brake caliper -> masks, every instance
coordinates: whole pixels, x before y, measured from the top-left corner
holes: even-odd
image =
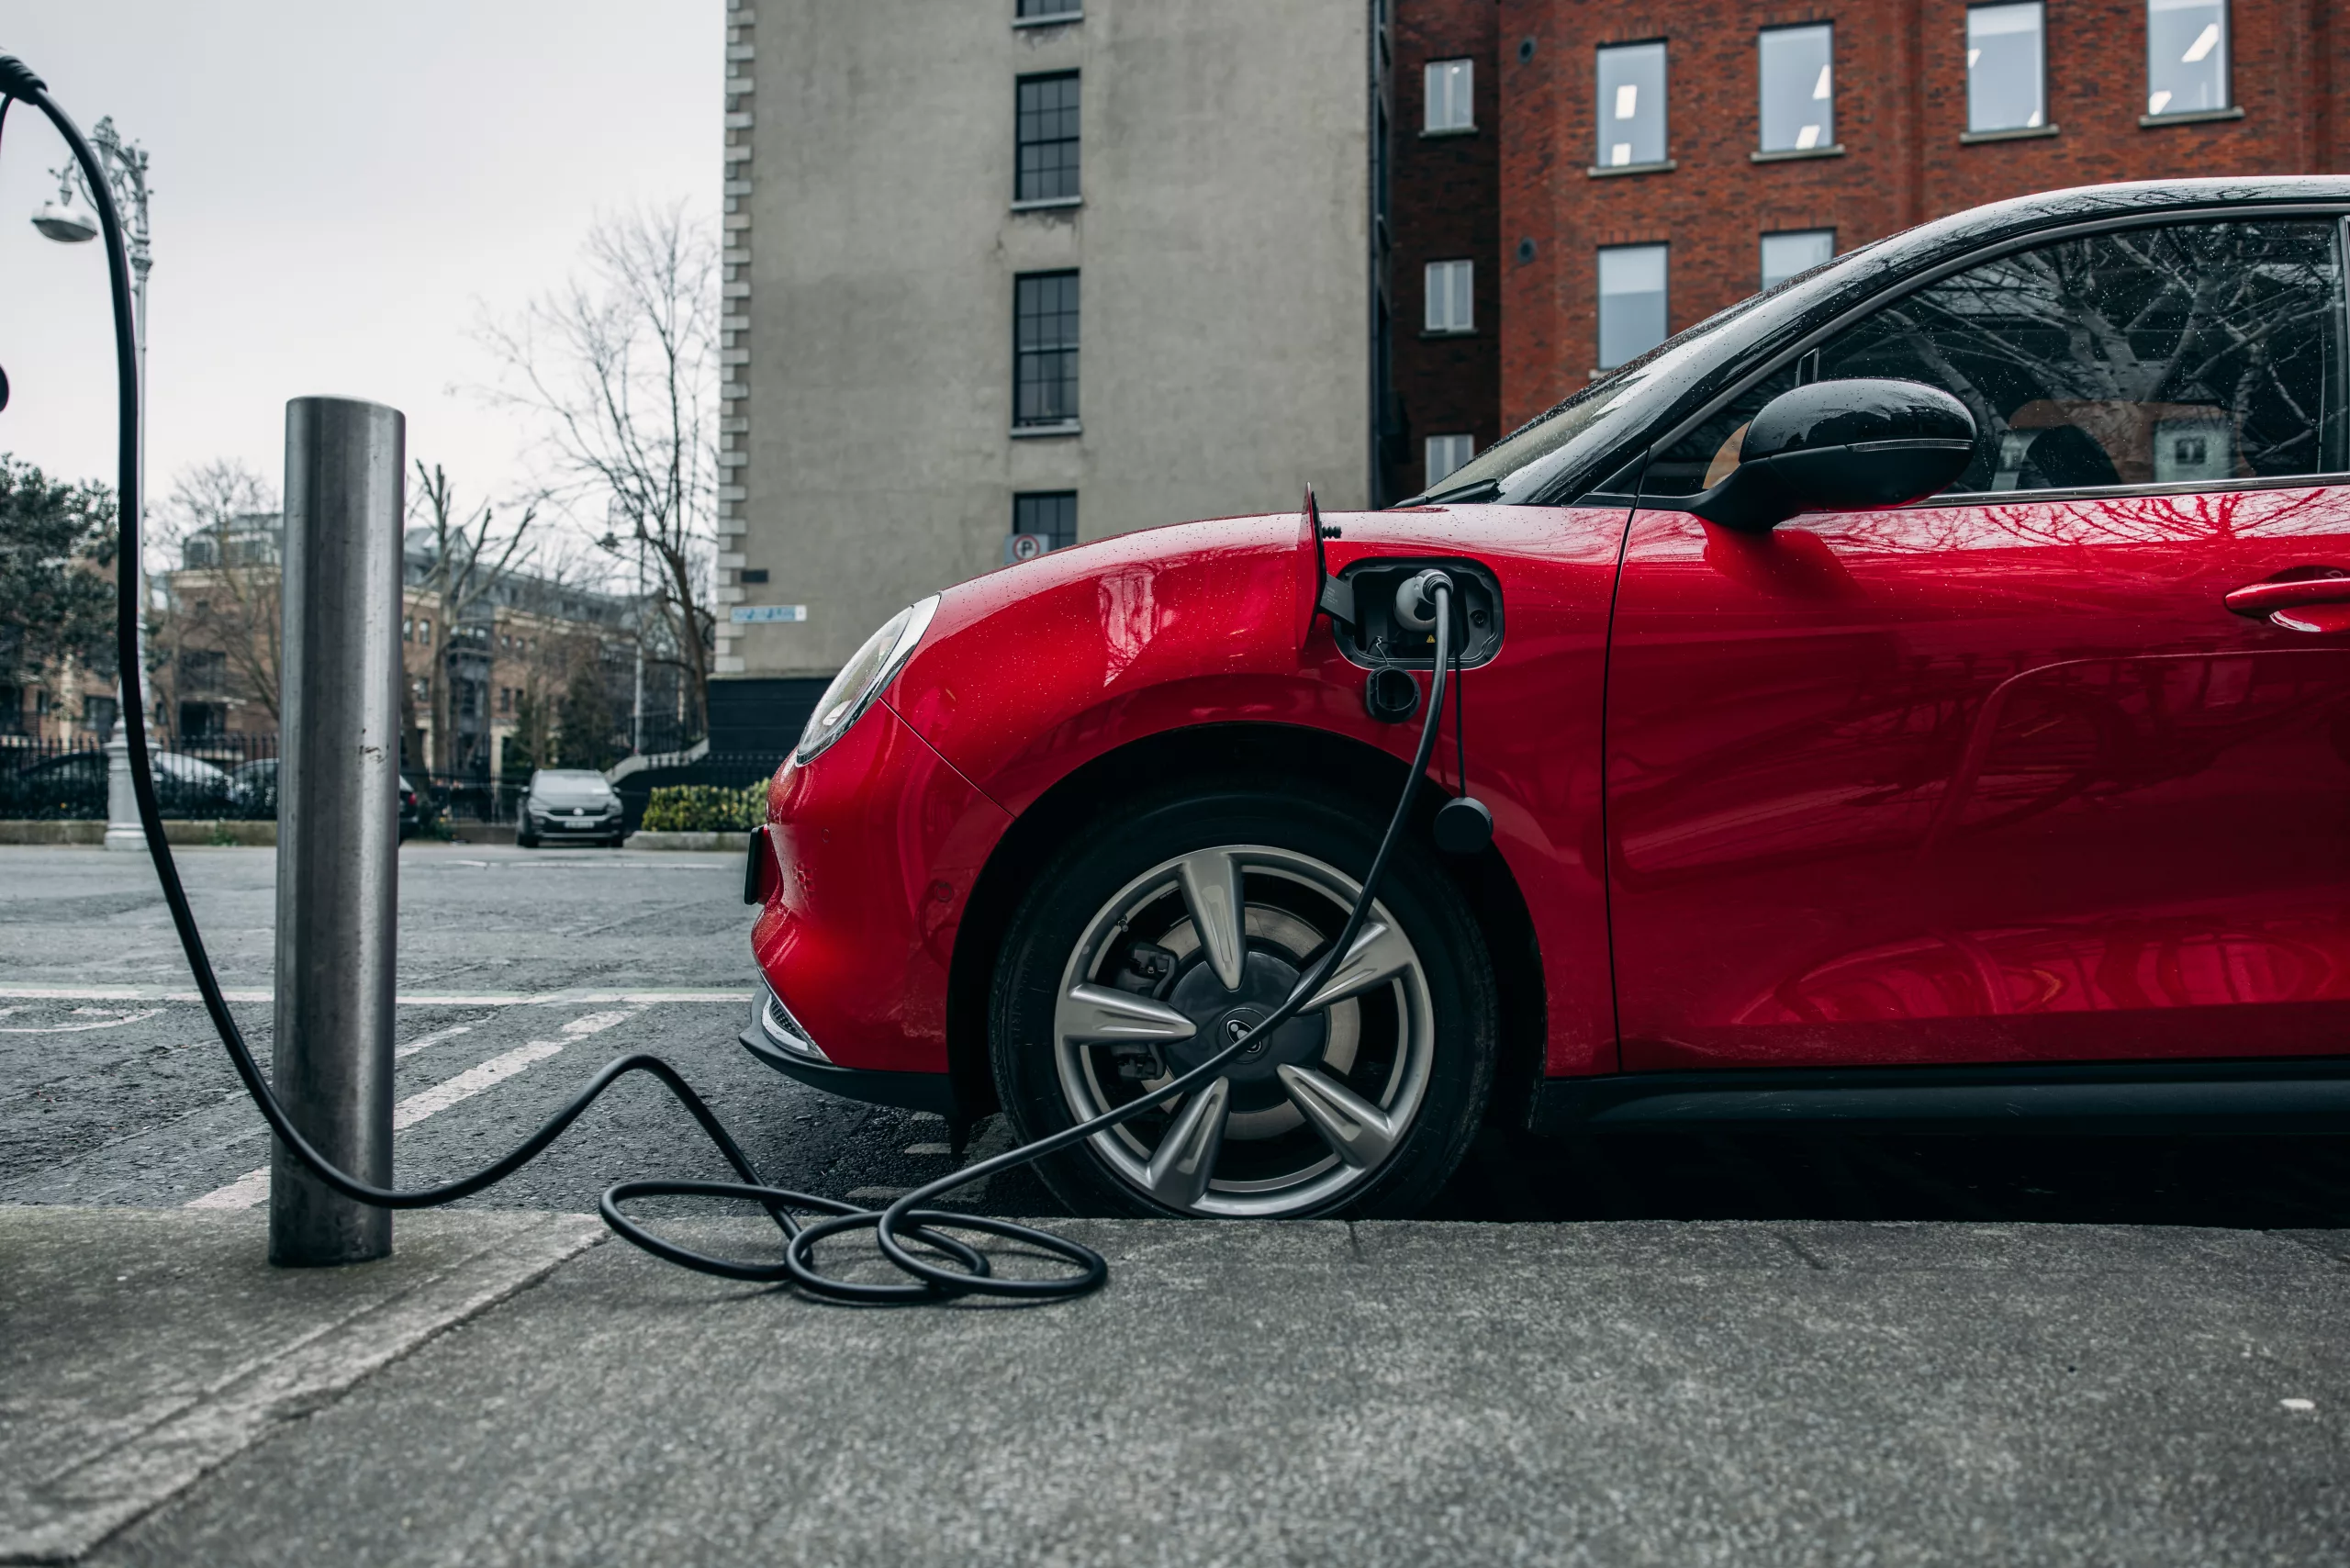
[[[1128,948],[1124,964],[1110,980],[1113,988],[1161,1001],[1171,984],[1180,962],[1167,948],[1138,940]],[[1132,1082],[1151,1082],[1167,1076],[1167,1069],[1156,1046],[1147,1042],[1117,1042],[1109,1046],[1109,1053],[1120,1078]]]

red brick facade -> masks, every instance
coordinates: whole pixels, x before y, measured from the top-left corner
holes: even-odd
[[[1494,0],[1398,0],[1390,31],[1393,128],[1391,131],[1391,386],[1393,396],[1386,493],[1393,499],[1423,488],[1425,439],[1433,434],[1468,433],[1480,452],[1501,436],[1500,74],[1496,49],[1499,7]],[[1425,272],[1428,262],[1465,258],[1473,261],[1475,330],[1465,336],[1426,335]],[[1425,66],[1432,61],[1472,61],[1474,129],[1435,135],[1426,133]]]
[[[2046,106],[2054,134],[1966,143],[1964,0],[1855,0],[1810,6],[1763,0],[1501,0],[1427,10],[1499,13],[1500,425],[1511,428],[1583,384],[1596,363],[1595,252],[1605,245],[1662,241],[1671,246],[1668,309],[1675,331],[1755,291],[1762,233],[1832,227],[1839,253],[1907,226],[1994,199],[2063,186],[2136,178],[2350,171],[2350,15],[2338,0],[2236,0],[2232,8],[2232,95],[2243,118],[2143,127],[2146,0],[2046,0]],[[1835,22],[1835,155],[1758,162],[1756,33],[1765,27]],[[1668,171],[1595,177],[1596,47],[1661,39],[1668,43]],[[1416,94],[1416,66],[1398,56],[1398,88]]]

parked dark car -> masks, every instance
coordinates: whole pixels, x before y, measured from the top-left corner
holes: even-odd
[[[274,819],[277,812],[278,758],[271,757],[246,762],[229,771],[229,798],[240,815],[256,819]]]
[[[403,774],[397,777],[399,806],[399,838],[403,841],[420,832],[430,821],[432,815],[430,805]]]
[[[622,802],[600,772],[586,769],[540,769],[533,773],[523,801],[517,828],[517,845],[524,848],[537,847],[544,839],[589,839],[618,846],[625,834]]]
[[[103,820],[108,816],[108,754],[95,747],[50,757],[8,775],[0,797],[7,815],[24,818]],[[160,804],[165,816],[217,816],[234,797],[230,775],[199,758],[171,752],[157,752],[151,758]]]

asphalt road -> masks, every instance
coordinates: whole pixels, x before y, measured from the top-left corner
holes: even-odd
[[[762,1169],[780,1184],[869,1202],[949,1170],[945,1125],[931,1117],[853,1104],[798,1086],[749,1059],[735,1042],[754,984],[735,857],[418,845],[401,852],[400,991],[398,1020],[399,1178],[407,1185],[458,1176],[521,1137],[610,1056],[643,1049],[669,1057],[711,1100]],[[1646,1136],[1560,1144],[1489,1133],[1430,1216],[1448,1219],[2024,1220],[2286,1228],[2350,1226],[2350,1139]],[[187,977],[145,859],[86,849],[0,848],[0,1203],[234,1206],[259,1200],[267,1144],[197,1006],[184,999]],[[724,1169],[660,1089],[639,1083],[619,1088],[541,1159],[476,1204],[586,1211],[612,1182],[657,1174],[723,1176]],[[258,1050],[268,1049],[274,851],[192,848],[180,863],[223,980]],[[1050,1215],[1057,1206],[1033,1177],[1013,1171],[962,1194],[963,1205],[988,1212]],[[981,1129],[972,1148],[988,1153],[1008,1141],[1001,1120]]]

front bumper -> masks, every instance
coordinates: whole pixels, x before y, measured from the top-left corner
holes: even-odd
[[[787,1000],[800,1036],[821,1046],[820,1057],[838,1069],[873,1070],[892,1081],[906,1075],[945,1075],[952,1070],[947,1036],[949,983],[965,908],[983,865],[1012,820],[941,758],[884,703],[878,703],[811,765],[782,767],[771,786],[766,847],[773,859],[760,879],[767,899],[751,933],[754,956],[772,993]]]
[[[773,991],[763,985],[754,1004],[752,1024],[739,1036],[740,1043],[757,1059],[804,1084],[853,1100],[935,1114],[952,1122],[960,1119],[949,1073],[880,1071],[841,1067],[829,1061]]]
[[[542,817],[526,817],[524,826],[527,832],[543,836],[572,835],[584,836],[608,836],[621,831],[622,819],[618,813],[576,818],[566,815]]]

